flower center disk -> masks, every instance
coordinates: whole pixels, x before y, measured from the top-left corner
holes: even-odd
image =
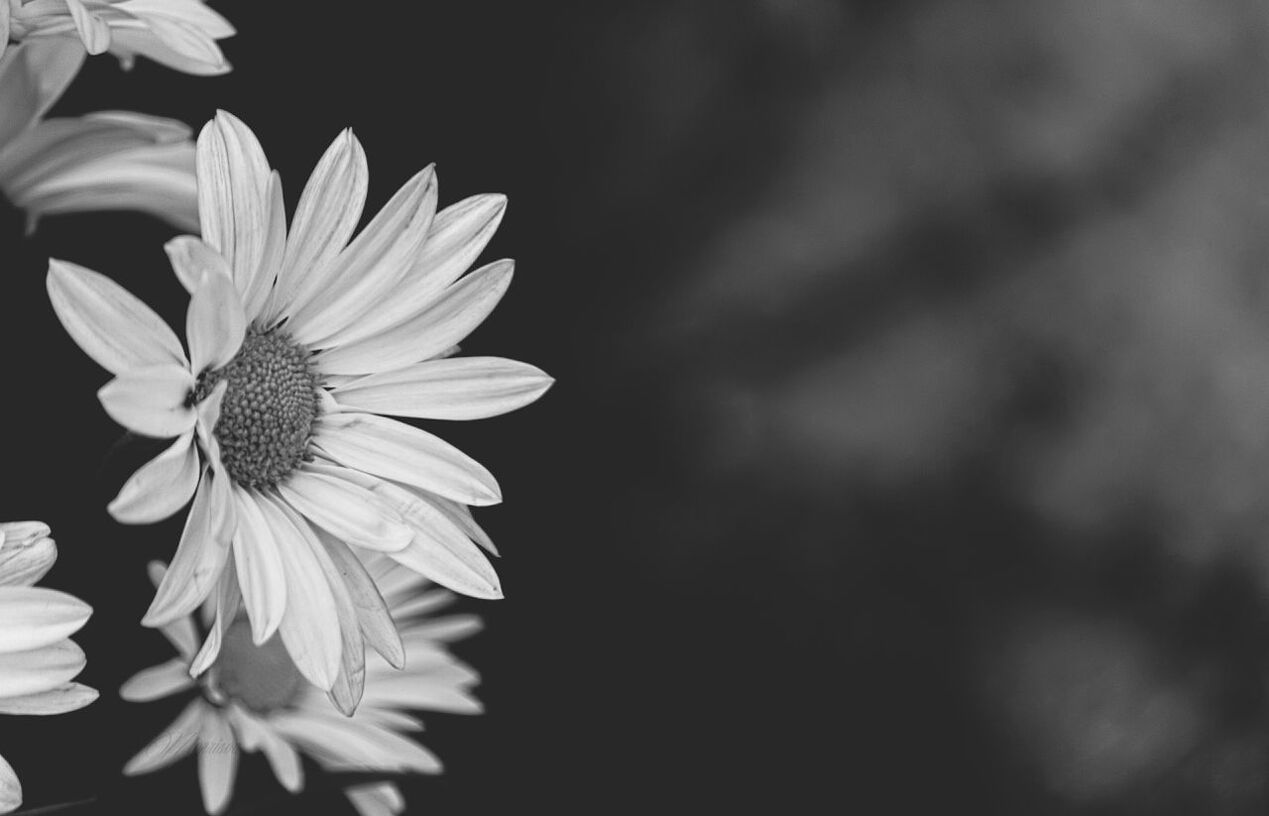
[[[306,682],[296,668],[279,636],[275,635],[259,647],[252,642],[249,621],[240,617],[226,629],[220,652],[215,663],[217,685],[224,694],[255,712],[264,713],[287,707],[297,699],[305,688]]]
[[[245,488],[261,489],[275,487],[297,469],[307,456],[314,421],[318,413],[318,380],[310,359],[312,354],[281,331],[259,332],[252,328],[247,334],[237,355],[222,368],[206,372],[200,378],[194,394],[195,401],[202,401],[222,379],[228,382],[219,417],[213,432],[219,444],[222,464],[231,478]]]

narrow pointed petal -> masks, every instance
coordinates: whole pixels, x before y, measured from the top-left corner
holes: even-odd
[[[349,343],[366,338],[402,323],[426,308],[448,287],[470,268],[495,233],[504,215],[507,201],[505,196],[497,194],[475,195],[436,213],[423,249],[416,258],[391,300],[383,302],[352,330],[341,334],[340,343]]]
[[[281,560],[286,584],[286,607],[278,631],[289,654],[299,670],[310,683],[325,691],[330,689],[339,670],[341,654],[341,623],[336,601],[326,574],[316,555],[320,547],[307,530],[307,523],[267,497],[261,497],[259,508],[273,535],[273,539]]]
[[[177,657],[162,664],[145,669],[132,676],[120,688],[120,697],[130,702],[146,702],[165,697],[193,686],[195,682],[190,678],[186,661]]]
[[[199,209],[203,238],[229,262],[235,284],[240,292],[250,291],[259,268],[269,230],[270,194],[270,169],[262,148],[252,131],[232,114],[220,110],[214,119],[203,128],[197,142],[197,162]]]
[[[43,692],[57,687],[73,679],[84,667],[86,662],[83,651],[73,641],[63,640],[51,645],[29,651],[0,654],[0,696],[13,697]]]
[[[506,292],[514,270],[514,263],[508,259],[479,268],[445,290],[433,303],[404,322],[370,336],[318,353],[317,362],[322,373],[355,375],[400,368],[437,356],[464,339],[487,318]]]
[[[209,594],[223,571],[237,524],[237,517],[225,476],[206,470],[191,507],[174,557],[142,622],[147,627],[159,627],[169,624],[193,611]]]
[[[416,743],[388,730],[363,723],[356,719],[337,719],[306,712],[302,715],[284,713],[276,716],[273,721],[275,727],[282,736],[291,740],[332,770],[363,770],[367,768],[404,772],[437,773],[442,769],[436,757]]]
[[[489,505],[501,502],[501,492],[495,479],[487,469],[448,443],[427,432],[395,420],[366,413],[344,413],[322,417],[315,435],[315,444],[333,460],[350,468],[417,487],[466,504]]]
[[[0,589],[0,621],[5,622],[0,628],[0,654],[22,652],[46,647],[68,637],[83,626],[91,615],[92,609],[88,604],[66,593],[46,588],[20,586]]]
[[[99,695],[95,689],[74,682],[65,684],[44,692],[16,697],[0,698],[0,714],[17,715],[36,715],[40,716],[61,714],[80,709],[95,701]]]
[[[346,544],[330,536],[319,532],[319,536],[338,572],[356,610],[360,627],[366,641],[395,668],[400,669],[405,665],[405,653],[393,618],[378,588],[362,563]]]
[[[160,627],[161,631],[185,661],[190,661],[198,650],[198,635],[189,616],[182,615],[171,622]],[[161,561],[153,560],[147,566],[147,571],[151,581],[156,590],[160,587],[167,570],[167,565]]]
[[[232,553],[219,582],[215,599],[215,612],[210,630],[201,648],[190,665],[190,677],[197,677],[209,668],[218,656],[225,631],[233,621],[241,603],[241,596]]]
[[[554,381],[548,374],[531,365],[497,357],[470,357],[426,361],[402,369],[367,375],[334,390],[335,398],[342,407],[374,413],[427,419],[472,420],[504,414],[530,404],[544,394]]]
[[[436,208],[437,190],[434,168],[430,165],[405,184],[332,264],[327,292],[318,301],[310,301],[305,308],[294,311],[287,327],[296,341],[312,347],[338,345],[341,331],[357,323],[370,312],[382,307],[394,297],[399,284],[426,241]]]
[[[293,219],[278,284],[288,314],[303,307],[308,300],[324,294],[330,282],[327,277],[334,260],[347,244],[360,218],[368,185],[368,172],[364,150],[351,130],[344,130],[333,142],[319,161],[303,191]]]
[[[485,551],[496,557],[500,554],[492,539],[474,519],[471,509],[464,504],[437,496],[428,497],[435,506],[443,512]]]
[[[47,288],[54,310],[63,326],[79,346],[101,366],[116,375],[156,365],[186,366],[185,357],[179,340],[163,320],[139,300],[105,276],[71,263],[50,259]]]
[[[204,277],[192,295],[187,314],[187,335],[190,346],[191,369],[197,373],[222,367],[230,361],[240,348],[246,331],[246,318],[238,292],[231,278],[220,274],[209,274]]]
[[[108,511],[116,521],[129,524],[144,524],[156,522],[171,516],[187,503],[194,494],[199,480],[197,452],[193,444],[193,431],[186,431],[170,447],[135,472],[108,506]]]
[[[204,718],[214,716],[205,702],[200,698],[191,701],[178,717],[159,735],[128,762],[123,771],[124,775],[131,776],[146,773],[160,769],[178,761],[190,753],[196,744]]]
[[[257,645],[263,644],[276,632],[285,614],[289,589],[286,569],[271,527],[262,512],[258,498],[244,490],[234,490],[239,520],[238,530],[233,541],[233,549],[242,596],[251,624],[253,640]]]
[[[389,551],[405,547],[413,537],[413,533],[402,521],[397,513],[367,490],[347,481],[305,468],[294,473],[289,480],[279,485],[279,492],[288,503],[311,521],[342,540],[371,549]]]
[[[225,809],[232,794],[238,759],[238,747],[232,731],[223,717],[214,715],[203,718],[201,731],[199,735],[199,775],[205,810],[212,816],[216,816]]]

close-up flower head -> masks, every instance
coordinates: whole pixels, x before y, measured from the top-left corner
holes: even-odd
[[[189,613],[209,596],[220,599],[219,613],[192,665],[196,675],[212,665],[234,620],[231,599],[240,593],[256,646],[278,634],[303,675],[349,714],[360,700],[364,642],[400,666],[399,649],[378,623],[385,613],[367,586],[355,552],[375,551],[451,590],[478,598],[501,598],[501,585],[484,551],[494,550],[468,508],[499,503],[502,491],[487,469],[439,437],[391,416],[463,421],[499,415],[533,402],[551,386],[551,378],[531,365],[501,358],[454,356],[457,345],[489,315],[511,282],[512,261],[494,261],[465,274],[498,227],[506,201],[501,195],[474,196],[437,212],[436,176],[430,166],[406,183],[355,238],[368,181],[364,151],[349,130],[336,138],[309,179],[288,228],[281,187],[253,133],[235,117],[220,112],[198,138],[198,192],[203,238],[181,237],[167,245],[172,266],[191,296],[185,323],[188,352],[160,317],[106,276],[54,259],[47,278],[49,296],[63,326],[86,353],[115,376],[98,394],[109,416],[134,433],[176,441],[130,478],[108,508],[117,521],[135,524],[167,519],[193,498],[181,539],[143,623],[160,627]]]
[[[52,568],[58,553],[47,526],[38,522],[0,523],[0,715],[50,715],[74,711],[96,700],[97,691],[73,680],[86,666],[85,653],[69,638],[86,623],[93,611],[88,604],[61,591],[33,586]],[[0,813],[8,813],[22,805],[23,789],[12,766],[0,755]],[[0,751],[9,749],[0,736]]]
[[[117,57],[125,67],[130,67],[138,56],[144,56],[170,68],[189,74],[210,75],[226,73],[231,69],[216,41],[235,35],[234,26],[202,0],[3,0],[0,4],[0,56],[8,42],[49,38],[72,38],[91,56],[109,52]]]
[[[392,616],[384,624],[397,630],[406,667],[403,671],[374,654],[365,665],[365,699],[354,715],[347,717],[333,710],[324,692],[305,680],[276,636],[256,645],[247,618],[208,602],[200,619],[185,615],[159,627],[180,656],[135,674],[119,690],[126,701],[145,702],[196,689],[196,694],[177,718],[126,765],[125,774],[134,775],[157,771],[196,752],[202,800],[208,814],[220,814],[230,802],[241,751],[263,753],[279,783],[293,794],[305,788],[300,753],[309,756],[325,771],[436,774],[442,763],[413,737],[424,727],[413,711],[478,714],[483,708],[470,692],[479,675],[451,654],[446,645],[480,631],[480,619],[470,615],[432,616],[455,600],[453,595],[386,557],[371,553],[365,567]],[[362,816],[399,813],[404,806],[399,789],[389,781],[351,785],[344,792]],[[191,666],[196,657],[200,630],[226,613],[230,619],[218,657],[197,680],[191,678]],[[159,585],[165,572],[162,563],[150,564],[151,578]]]
[[[198,228],[194,147],[190,128],[175,120],[124,111],[106,111],[71,117],[46,117],[47,113],[78,73],[85,56],[77,42],[60,38],[36,38],[9,48],[0,60],[0,193],[25,212],[29,229],[44,215],[73,212],[128,209],[148,212],[186,230]]]

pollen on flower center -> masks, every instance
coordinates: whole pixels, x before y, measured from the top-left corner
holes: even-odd
[[[221,380],[228,382],[214,434],[219,444],[222,464],[231,478],[243,487],[258,489],[276,486],[294,471],[306,457],[314,423],[318,413],[318,379],[310,360],[311,352],[280,331],[260,332],[254,329],[249,330],[237,355],[224,367],[203,373],[191,397],[195,403],[204,399]]]
[[[259,647],[253,643],[249,621],[240,617],[226,629],[219,654],[215,663],[215,681],[221,693],[256,712],[265,713],[287,707],[296,700],[305,687],[306,682],[295,666],[279,636],[275,635]]]

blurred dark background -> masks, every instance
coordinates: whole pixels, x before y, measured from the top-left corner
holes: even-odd
[[[552,813],[668,812],[913,813],[952,807],[982,814],[1243,814],[1269,809],[1269,228],[1269,7],[1255,0],[732,0],[618,3],[432,2],[335,6],[222,2],[240,35],[224,44],[236,71],[215,80],[179,76],[146,62],[125,75],[110,58],[93,59],[56,111],[122,108],[174,116],[199,127],[221,106],[254,128],[294,202],[310,169],[341,128],[352,125],[370,155],[370,213],[418,168],[437,161],[443,205],[477,192],[507,192],[511,208],[485,258],[516,257],[517,279],[504,303],[463,349],[535,362],[559,380],[539,404],[502,418],[439,429],[498,475],[506,503],[477,514],[499,545],[506,601],[468,604],[489,626],[458,652],[483,672],[484,717],[431,716],[422,740],[447,763],[446,775],[402,783],[413,813],[478,813],[538,806]],[[123,704],[115,692],[125,677],[170,655],[163,638],[137,625],[151,595],[143,564],[173,551],[181,525],[119,527],[103,507],[150,449],[125,444],[94,398],[105,377],[60,331],[43,292],[47,256],[67,258],[111,275],[180,326],[186,301],[161,252],[170,228],[132,213],[49,218],[28,242],[15,212],[3,212],[4,483],[0,519],[39,518],[52,523],[62,559],[45,582],[92,601],[97,613],[79,637],[100,702],[58,719],[6,718],[0,751],[20,770],[30,807],[96,796],[102,810],[200,813],[194,761],[129,782],[117,770],[176,714],[182,703]],[[313,772],[304,798],[286,797],[257,754],[244,763],[231,813],[352,812]]]

